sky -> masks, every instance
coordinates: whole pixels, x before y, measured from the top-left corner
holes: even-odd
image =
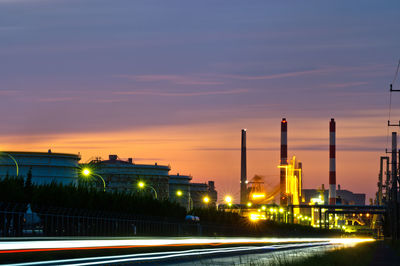
[[[240,136],[242,128],[247,128],[248,176],[262,175],[268,188],[279,184],[280,121],[284,116],[288,121],[288,154],[303,162],[304,188],[327,187],[329,172],[329,120],[335,117],[337,130],[337,182],[343,188],[374,197],[379,169],[379,158],[389,146],[388,135],[397,128],[386,128],[389,117],[389,84],[393,81],[400,54],[400,1],[389,1],[260,1],[170,0],[166,1],[92,0],[0,0],[0,134],[0,150],[18,150],[81,153],[83,163],[95,157],[107,158],[109,154],[117,154],[122,158],[132,157],[135,163],[155,163],[171,165],[171,173],[191,174],[194,182],[215,181],[221,199],[225,194],[239,195],[240,165]],[[393,122],[400,120],[400,94],[392,93],[390,118]],[[400,89],[400,80],[394,82],[394,89]]]

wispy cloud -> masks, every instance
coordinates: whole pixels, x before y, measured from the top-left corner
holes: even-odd
[[[221,77],[234,79],[245,80],[260,80],[277,79],[282,78],[293,77],[316,74],[327,73],[331,70],[327,68],[325,69],[318,69],[301,71],[289,72],[274,74],[261,75],[257,76],[243,75],[218,75]]]
[[[38,98],[37,101],[42,102],[67,102],[72,101],[77,99],[73,97],[47,97],[45,98]]]
[[[162,96],[183,97],[200,96],[219,95],[223,95],[240,94],[249,92],[249,90],[247,89],[230,89],[232,90],[228,90],[206,91],[184,92],[164,92],[160,91],[142,90],[128,91],[124,91],[114,92],[114,94],[121,95],[139,95],[158,96]]]
[[[0,95],[3,96],[8,96],[17,94],[18,92],[14,90],[0,90]]]
[[[126,78],[129,79],[141,82],[156,82],[165,81],[181,85],[220,85],[225,83],[221,81],[217,81],[207,78],[201,77],[194,75],[115,75],[114,77]]]
[[[385,142],[386,138],[385,136],[356,136],[352,137],[341,137],[337,138],[337,150],[340,151],[383,151],[382,144]],[[329,151],[329,144],[328,146],[329,138],[327,137],[324,138],[320,137],[299,138],[293,138],[290,146],[290,150],[303,151]],[[240,151],[240,146],[235,147],[229,146],[224,147],[222,146],[195,146],[190,150],[201,151]],[[266,146],[260,147],[247,147],[247,150],[252,151],[279,151],[279,140],[276,138],[270,138],[270,140],[275,140]]]
[[[195,147],[190,150],[201,151],[239,151],[240,149],[240,147]],[[247,150],[254,151],[267,151],[278,150],[278,148],[267,147],[263,148],[255,148],[247,147]]]
[[[333,88],[340,88],[353,87],[365,85],[370,84],[367,82],[347,82],[345,83],[335,83],[323,85],[326,87]]]

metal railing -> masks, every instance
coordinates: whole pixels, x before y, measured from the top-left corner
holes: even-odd
[[[0,202],[0,237],[41,236],[140,236],[228,236],[251,235],[255,233],[247,228],[238,228],[238,226],[211,223],[187,221],[175,219],[170,217],[160,217],[107,212],[90,210],[45,206],[32,206],[22,203],[8,203]]]

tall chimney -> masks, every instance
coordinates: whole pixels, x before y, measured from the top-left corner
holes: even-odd
[[[247,200],[247,169],[246,150],[246,129],[242,129],[241,134],[241,172],[240,191],[240,203],[242,204],[246,204]]]
[[[335,205],[336,203],[336,145],[335,141],[336,137],[336,130],[335,121],[332,117],[330,123],[329,129],[330,128],[329,149],[329,204],[331,205]]]
[[[286,166],[287,164],[287,123],[286,118],[283,118],[281,122],[281,154],[280,165],[282,166]],[[286,173],[287,169],[282,167],[281,169],[280,167],[280,205],[284,206],[288,204],[287,200],[286,187]]]

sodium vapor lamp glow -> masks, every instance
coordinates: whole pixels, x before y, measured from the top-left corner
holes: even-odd
[[[226,196],[225,198],[225,202],[229,204],[230,203],[232,203],[232,197],[230,196]]]
[[[258,199],[266,197],[265,196],[265,194],[259,194],[255,193],[253,194],[252,195],[253,200],[254,199]]]
[[[181,190],[177,190],[176,193],[177,196],[179,197],[183,195],[182,191]]]
[[[85,167],[82,171],[82,174],[85,176],[89,176],[91,173],[90,169],[86,168]]]

